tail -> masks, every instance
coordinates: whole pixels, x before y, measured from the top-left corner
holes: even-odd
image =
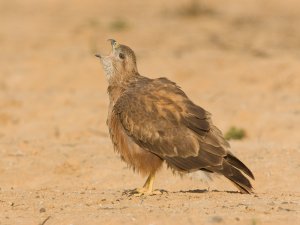
[[[253,179],[255,179],[253,174],[248,167],[237,158],[233,155],[230,153],[229,153],[224,157],[227,162],[233,166],[241,170],[247,175]]]
[[[248,178],[241,173],[241,171],[242,171],[247,175],[253,179],[254,179],[254,176],[250,169],[245,166],[241,161],[231,154],[230,153],[225,157],[223,158],[225,159],[223,162],[222,167],[219,171],[215,171],[223,175],[231,181],[232,181],[235,186],[243,193],[249,194],[253,193],[253,187]]]

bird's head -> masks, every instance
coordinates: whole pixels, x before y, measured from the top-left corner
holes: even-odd
[[[100,58],[101,63],[103,66],[104,71],[108,80],[108,81],[117,79],[119,80],[126,77],[137,74],[138,73],[136,63],[136,58],[135,54],[132,49],[127,46],[120,44],[116,41],[112,39],[107,40],[109,41],[112,47],[112,50],[110,54],[106,56],[99,54],[94,55],[99,58]]]

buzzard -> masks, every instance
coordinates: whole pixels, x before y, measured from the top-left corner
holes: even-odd
[[[211,114],[191,101],[178,85],[166,78],[151,79],[139,74],[136,62],[136,56],[133,50],[127,46],[121,44],[110,38],[112,52],[107,56],[96,54],[100,59],[108,82],[109,107],[107,123],[110,135],[115,151],[119,153],[122,159],[134,170],[148,177],[143,187],[135,190],[137,194],[151,194],[153,190],[153,183],[155,175],[164,162],[174,171],[187,173],[200,170],[210,173],[215,173],[223,175],[227,178],[243,193],[253,193],[253,188],[246,175],[254,179],[253,172],[231,152],[229,144],[224,138],[220,130],[212,123]]]

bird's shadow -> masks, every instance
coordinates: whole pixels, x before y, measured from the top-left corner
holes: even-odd
[[[205,193],[210,192],[206,189],[196,189],[192,190],[183,190],[172,192],[173,193],[193,193],[197,194],[201,193]]]
[[[224,191],[214,190],[210,191],[212,192],[223,193],[236,194],[244,194],[238,191]]]
[[[172,192],[170,193],[190,193],[194,194],[205,193],[213,193],[211,192],[218,193],[224,193],[237,194],[241,194],[240,192],[236,191],[223,191],[215,190],[199,189],[196,189],[192,190],[183,190]]]
[[[172,192],[162,189],[158,189],[154,190],[160,192],[160,194],[158,195],[171,194],[177,194],[181,193],[188,194],[195,194],[212,193],[222,193],[237,194],[241,194],[240,192],[236,191],[221,191],[217,190],[199,189],[186,190],[172,191]],[[121,192],[123,193],[121,194],[129,197],[134,196],[135,193],[136,195],[136,189],[128,189]],[[151,196],[151,195],[152,194],[148,195]],[[156,195],[158,194],[153,194]]]

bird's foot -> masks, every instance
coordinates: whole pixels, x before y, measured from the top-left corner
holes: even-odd
[[[137,188],[134,190],[133,191],[132,195],[136,197],[147,196],[151,195],[152,192],[153,191],[146,188],[142,187],[143,188]]]
[[[144,196],[149,196],[160,195],[163,193],[159,190],[150,190],[144,187],[140,188],[135,189],[135,192],[132,194],[137,197]]]
[[[125,192],[123,193],[129,196],[141,197],[142,196],[150,196],[159,195],[163,194],[163,191],[157,190],[151,190],[147,188],[143,187],[141,188],[136,188],[136,189]]]

